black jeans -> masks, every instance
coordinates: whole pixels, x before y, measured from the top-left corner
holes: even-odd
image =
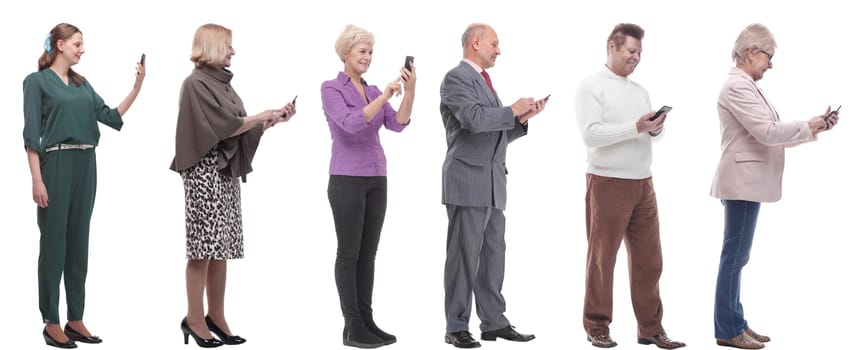
[[[372,293],[374,278],[374,262],[386,210],[387,194],[387,180],[385,176],[366,177],[354,176],[330,175],[328,189],[328,196],[333,214],[338,243],[335,266],[335,278],[343,315],[347,316],[362,315],[371,316]]]

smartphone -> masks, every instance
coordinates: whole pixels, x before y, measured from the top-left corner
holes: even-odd
[[[549,99],[551,96],[551,94],[547,95],[544,99],[543,98],[544,102],[549,100]]]
[[[839,106],[838,107],[838,108],[833,111],[831,111],[828,115],[828,116],[835,115],[837,114],[842,106],[843,105]]]
[[[143,52],[140,59],[140,64],[143,65],[145,64],[145,55]]]
[[[297,95],[295,95],[295,97],[290,104],[293,105],[295,105],[297,97]]]
[[[412,56],[406,56],[404,65],[405,69],[409,71],[409,72],[413,72],[411,65],[414,61],[414,57]]]
[[[659,109],[650,119],[649,117],[649,121],[653,121],[657,119],[661,114],[666,113],[672,109],[672,107],[664,105],[664,106]]]

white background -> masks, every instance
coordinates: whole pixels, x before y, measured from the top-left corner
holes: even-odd
[[[338,34],[348,22],[366,28],[376,35],[374,63],[364,78],[378,86],[396,78],[405,55],[414,55],[419,78],[412,122],[403,133],[380,132],[389,162],[389,207],[379,250],[374,305],[377,322],[400,339],[391,349],[445,349],[442,282],[447,218],[440,200],[440,169],[445,151],[444,132],[438,110],[440,80],[461,58],[460,35],[469,22],[486,22],[498,31],[502,53],[490,73],[504,103],[551,94],[547,110],[531,122],[530,133],[509,148],[508,264],[504,290],[510,320],[522,331],[538,335],[528,344],[482,342],[484,348],[518,349],[589,348],[581,323],[586,245],[584,222],[584,147],[576,128],[573,104],[574,86],[605,63],[605,39],[615,23],[632,22],[645,27],[643,61],[631,77],[649,90],[655,108],[671,105],[664,139],[655,144],[653,170],[660,209],[665,268],[661,283],[667,332],[693,349],[713,347],[713,291],[722,240],[723,206],[707,195],[720,150],[715,99],[730,67],[732,43],[747,23],[764,22],[779,42],[773,68],[759,83],[784,120],[801,120],[822,113],[828,105],[844,104],[838,129],[821,135],[818,142],[788,150],[783,201],[763,205],[750,262],[744,271],[742,299],[752,328],[773,337],[770,349],[852,347],[861,327],[862,296],[860,142],[861,21],[851,2],[821,1],[808,3],[740,1],[711,2],[629,1],[580,3],[563,1],[322,1],[316,2],[212,1],[202,2],[60,1],[48,0],[7,6],[0,15],[3,37],[0,114],[6,120],[0,141],[3,234],[0,257],[0,329],[3,349],[43,348],[36,279],[39,234],[22,137],[22,80],[35,69],[45,35],[58,22],[71,22],[84,32],[86,54],[76,67],[110,105],[116,107],[132,87],[135,60],[147,52],[147,78],[120,134],[105,126],[98,151],[99,187],[93,218],[85,320],[92,331],[106,340],[99,349],[183,349],[179,322],[186,312],[183,193],[180,176],[167,168],[172,159],[179,87],[193,67],[188,58],[194,31],[201,23],[219,23],[234,30],[233,84],[251,113],[279,107],[297,95],[298,115],[265,134],[243,192],[246,259],[230,262],[227,309],[232,330],[250,340],[243,349],[341,349],[342,320],[333,275],[336,242],[326,191],[330,150],[329,132],[320,106],[320,84],[344,68],[332,48]],[[623,246],[617,266],[613,334],[621,349],[637,349]],[[471,330],[480,339],[475,315]]]

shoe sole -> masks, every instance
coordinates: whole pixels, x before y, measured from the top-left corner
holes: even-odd
[[[481,339],[485,341],[496,341],[498,337],[499,338],[511,341],[518,342],[527,342],[535,339],[535,337],[533,337],[526,339],[508,339],[503,337],[492,335],[482,335],[481,333]]]
[[[638,338],[636,343],[643,345],[655,345],[659,348],[664,349],[675,349],[680,348],[685,346],[687,345],[683,345],[678,347],[665,346],[665,345],[658,344],[654,341],[650,339],[642,338]]]
[[[760,347],[743,347],[737,346],[734,344],[730,342],[722,340],[717,340],[716,343],[717,345],[722,346],[735,348],[744,349],[760,349],[764,348],[764,344]]]
[[[635,340],[637,341],[636,342],[643,345],[655,345],[659,348],[664,349],[673,349],[682,348],[688,345],[683,345],[676,347],[671,346],[667,345],[661,345],[654,341],[650,339],[640,338]]]
[[[373,344],[362,343],[354,341],[348,340],[350,341],[343,341],[343,345],[367,349],[376,348],[386,345],[383,343],[371,343]]]

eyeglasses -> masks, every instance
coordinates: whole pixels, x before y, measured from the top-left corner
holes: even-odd
[[[760,49],[757,50],[760,52],[766,54],[766,55],[768,58],[768,63],[771,63],[773,58],[774,54],[772,54],[764,50]]]

